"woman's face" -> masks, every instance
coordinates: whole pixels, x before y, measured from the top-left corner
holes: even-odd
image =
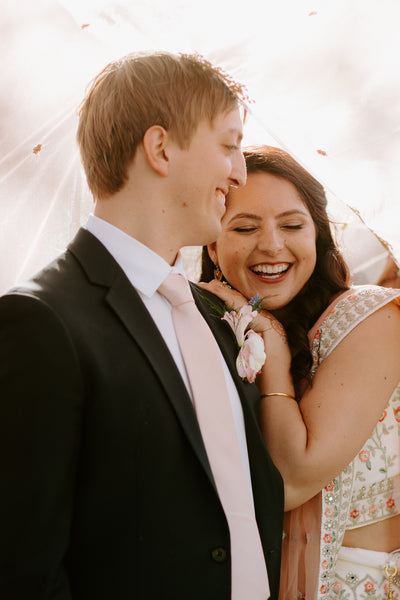
[[[316,229],[309,211],[301,199],[295,186],[285,179],[263,172],[249,174],[246,185],[229,193],[226,212],[222,221],[222,231],[216,243],[209,245],[208,250],[213,261],[218,263],[223,274],[230,285],[249,298],[258,293],[263,300],[264,307],[274,311],[285,306],[299,293],[312,274],[316,263]]]

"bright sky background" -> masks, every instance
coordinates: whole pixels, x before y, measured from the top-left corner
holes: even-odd
[[[86,215],[90,206],[75,146],[76,108],[90,79],[111,59],[135,50],[197,51],[247,85],[253,114],[245,128],[245,144],[268,143],[285,148],[326,185],[332,202],[332,211],[346,218],[343,202],[358,209],[367,223],[392,244],[396,256],[400,259],[400,1],[393,0],[254,0],[250,3],[236,0],[124,0],[108,2],[104,0],[0,0],[0,42],[2,61],[2,76],[0,86],[0,211],[0,252],[8,258],[0,269],[0,289],[45,263],[60,250]],[[368,244],[355,235],[353,246],[358,251],[366,249]],[[32,153],[39,143],[42,149]]]

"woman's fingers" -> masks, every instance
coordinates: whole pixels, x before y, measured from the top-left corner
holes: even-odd
[[[231,309],[235,310],[239,310],[244,305],[248,304],[248,300],[239,292],[232,289],[229,285],[224,282],[219,281],[215,279],[207,283],[202,283],[201,281],[198,285],[212,293],[217,296],[227,304]]]

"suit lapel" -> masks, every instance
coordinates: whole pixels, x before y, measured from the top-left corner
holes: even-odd
[[[213,484],[213,480],[199,427],[191,401],[175,363],[159,331],[137,292],[127,278],[123,271],[97,238],[82,228],[68,248],[79,261],[93,285],[98,285],[108,288],[106,301],[124,327],[125,327],[140,350],[147,358],[155,376],[160,381],[193,448]]]

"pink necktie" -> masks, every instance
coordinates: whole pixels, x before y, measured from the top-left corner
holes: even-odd
[[[178,274],[170,274],[157,290],[172,304],[172,314],[174,326],[189,379],[196,413],[210,465],[218,492],[229,525],[231,548],[232,587],[232,600],[266,600],[270,595],[268,577],[262,547],[240,449],[230,401],[227,389],[218,346],[210,329],[202,317],[195,304],[189,287],[184,277]]]

